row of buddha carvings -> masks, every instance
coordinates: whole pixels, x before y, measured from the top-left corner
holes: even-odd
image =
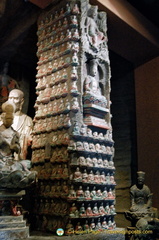
[[[90,5],[88,0],[69,0],[65,1],[61,0],[58,5],[41,14],[38,21],[37,63],[36,86],[36,93],[37,97],[34,105],[35,111],[32,146],[32,161],[33,169],[37,171],[38,181],[34,195],[34,214],[36,221],[36,227],[45,231],[56,231],[57,227],[62,227],[67,235],[78,234],[85,229],[87,229],[86,233],[95,230],[104,230],[114,229],[116,225],[114,219],[116,214],[115,207],[115,168],[113,159],[114,155],[114,142],[112,136],[112,132],[110,106],[110,67],[108,53],[107,40],[106,13],[98,11],[98,7]]]

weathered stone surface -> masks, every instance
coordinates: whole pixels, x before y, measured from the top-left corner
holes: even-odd
[[[19,228],[10,228],[0,229],[0,239],[6,240],[10,240],[25,239],[29,237],[29,227],[21,227]]]

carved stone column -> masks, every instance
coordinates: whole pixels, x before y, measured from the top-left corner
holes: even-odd
[[[36,89],[37,97],[35,105],[36,112],[34,120],[34,134],[32,148],[33,150],[32,161],[34,168],[38,173],[39,180],[35,197],[35,214],[37,221],[37,229],[54,232],[59,228],[63,228],[67,235],[73,234],[88,233],[95,230],[107,230],[114,229],[116,226],[114,219],[115,214],[115,184],[114,175],[115,169],[113,161],[114,151],[114,143],[112,137],[111,117],[110,108],[110,67],[107,42],[107,35],[106,12],[99,12],[97,6],[91,6],[87,0],[83,0],[77,1],[71,0],[69,1],[59,1],[59,4],[48,11],[41,14],[38,24],[38,50],[37,54],[38,58],[36,79],[37,83]]]

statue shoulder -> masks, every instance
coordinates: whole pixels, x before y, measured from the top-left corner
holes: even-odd
[[[145,191],[150,192],[150,190],[148,186],[146,185],[143,186],[143,187]]]
[[[134,192],[137,188],[136,184],[134,185],[130,188],[130,192]]]
[[[26,114],[22,114],[24,115],[21,115],[21,117],[23,120],[24,122],[25,120],[25,124],[31,126],[33,125],[33,121],[31,117]]]

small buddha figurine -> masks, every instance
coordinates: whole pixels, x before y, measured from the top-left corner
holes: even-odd
[[[73,127],[72,134],[75,135],[80,135],[80,132],[79,129],[80,131],[78,121],[75,121]]]
[[[96,187],[94,186],[92,191],[91,192],[91,196],[92,200],[95,200],[96,198]]]
[[[93,137],[92,132],[93,131],[89,128],[87,128],[87,136],[89,137]]]
[[[63,196],[67,196],[69,192],[68,186],[65,180],[63,183],[62,190],[62,194]]]
[[[69,236],[74,234],[74,227],[72,223],[71,224],[71,220],[68,220],[70,221],[66,224],[65,233],[68,237]]]
[[[76,193],[74,189],[74,186],[72,184],[69,190],[68,197],[68,199],[76,199]]]
[[[73,97],[71,101],[71,109],[73,112],[77,112],[79,109],[79,105],[77,97]]]
[[[94,224],[94,219],[92,219],[90,226],[90,230],[93,231],[97,230],[96,229],[95,222]]]
[[[74,52],[72,58],[72,65],[74,66],[78,66],[79,63],[78,58],[77,52]],[[73,36],[74,38],[74,35]]]
[[[108,192],[108,199],[114,199],[115,198],[113,192],[111,188],[110,188]]]
[[[90,183],[94,183],[94,175],[92,169],[88,175],[88,182]]]
[[[87,166],[85,157],[81,156],[78,158],[78,164],[81,166]]]
[[[98,167],[102,168],[103,166],[103,161],[101,157],[97,160],[98,166]]]
[[[87,126],[84,124],[82,124],[80,130],[80,135],[85,136],[87,136]]]
[[[88,156],[86,159],[86,163],[87,167],[93,167],[93,163],[92,159]]]
[[[113,223],[112,222],[110,218],[108,221],[108,229],[110,230],[114,229]]]
[[[87,186],[86,191],[85,189],[84,194],[85,200],[91,200],[91,194],[89,188],[89,186]]]
[[[103,170],[100,176],[100,183],[102,184],[106,184],[106,177],[104,172]]]
[[[80,222],[79,221],[75,227],[75,234],[79,234],[83,233],[83,230]]]
[[[98,220],[95,228],[97,229],[95,230],[102,230],[102,225],[99,217]]]
[[[114,179],[114,175],[110,175],[110,184],[111,184],[115,185],[116,183]]]
[[[102,222],[102,229],[108,229],[108,227],[107,222],[105,217]]]
[[[111,169],[115,169],[114,163],[113,160],[110,160],[109,163],[109,168]]]
[[[104,200],[108,198],[108,194],[107,189],[105,186],[103,193],[102,191],[102,197]]]
[[[112,215],[116,215],[115,207],[112,203],[112,205],[110,205],[110,214]]]
[[[83,183],[87,183],[88,173],[87,175],[87,170],[85,168],[82,174],[82,181]]]
[[[95,157],[92,159],[93,167],[98,167],[98,162],[96,157]]]
[[[86,211],[84,205],[84,203],[82,203],[82,204],[79,211],[79,216],[82,217],[86,217]]]
[[[89,151],[89,143],[85,141],[83,143],[84,149],[85,151]]]
[[[103,162],[103,166],[104,168],[108,168],[109,166],[108,160],[106,159],[104,159]]]
[[[77,182],[82,182],[82,173],[80,171],[79,167],[77,167],[75,172],[74,173],[73,180]]]
[[[84,199],[84,192],[82,186],[79,186],[79,188],[76,192],[77,199],[80,200]]]
[[[102,151],[101,152],[101,147],[99,143],[96,143],[95,145],[95,149],[97,153],[101,153]]]
[[[93,216],[93,211],[92,213],[91,205],[89,203],[86,210],[86,216],[91,217]]]
[[[94,216],[99,216],[99,212],[98,208],[97,203],[95,203],[93,208],[92,211]]]
[[[84,233],[89,233],[90,229],[89,228],[88,220],[86,220],[84,226],[83,224],[83,229]]]
[[[77,68],[78,67],[74,66],[72,68],[71,75],[71,79],[72,81],[76,81],[78,79]]]
[[[56,187],[57,186],[53,185],[52,184],[49,196],[52,197],[55,195]]]
[[[102,194],[101,189],[98,189],[96,192],[96,198],[98,199],[102,199]]]
[[[79,8],[77,3],[75,3],[72,9],[72,13],[75,14],[79,14],[80,12]]]
[[[76,144],[76,149],[79,151],[84,151],[84,149],[83,142],[79,141],[77,141]]]
[[[105,207],[105,213],[106,215],[110,215],[110,208],[108,202]]]
[[[98,184],[99,184],[101,179],[100,180],[100,176],[99,171],[96,171],[94,177],[94,182]]]
[[[103,205],[103,203],[101,203],[99,207],[99,213],[102,217],[103,216],[106,214],[105,209]]]
[[[79,50],[79,42],[74,42],[72,46],[72,50],[73,52],[77,52],[78,54]],[[74,36],[74,35],[73,34],[73,36]],[[73,65],[73,67],[74,67],[74,66]]]
[[[95,145],[93,143],[89,143],[89,148],[90,152],[96,152]]]
[[[75,218],[79,217],[79,212],[75,204],[76,203],[73,203],[70,209],[70,211],[69,215],[71,218]]]

